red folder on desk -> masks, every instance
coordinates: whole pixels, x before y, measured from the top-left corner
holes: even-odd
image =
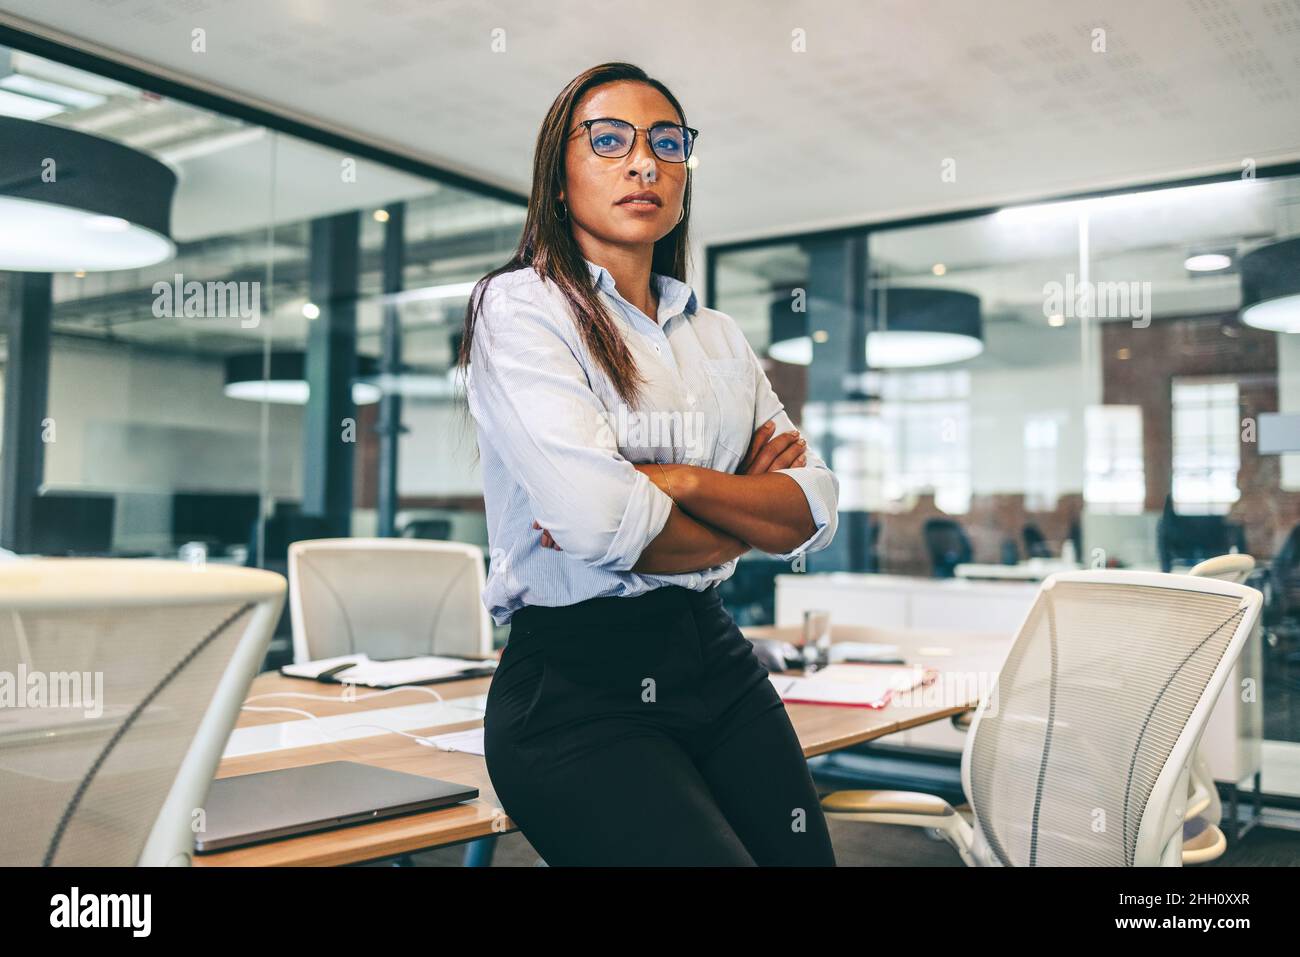
[[[886,707],[897,694],[931,683],[938,673],[920,666],[853,664],[836,664],[807,676],[797,675],[771,674],[769,678],[786,703],[815,704],[880,709]]]

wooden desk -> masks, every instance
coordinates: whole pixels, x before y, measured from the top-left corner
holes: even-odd
[[[383,735],[223,759],[218,769],[217,778],[338,760],[347,760],[476,786],[481,794],[476,800],[449,808],[336,829],[240,849],[194,856],[194,866],[332,866],[370,861],[515,830],[517,826],[499,809],[482,756],[425,748],[398,734]],[[963,706],[936,708],[890,706],[881,710],[810,705],[788,705],[788,710],[806,756],[818,755],[962,712]],[[371,707],[391,707],[429,702],[431,698],[418,692],[406,691],[355,703],[265,699],[257,705],[298,707],[320,716],[360,713]],[[286,691],[327,694],[331,686],[268,672],[255,679],[249,695]],[[490,677],[432,685],[446,699],[487,693]],[[285,721],[285,713],[241,712],[237,727]],[[414,729],[411,733],[438,734],[478,727],[480,719],[426,729]]]
[[[891,705],[879,710],[789,703],[786,707],[798,734],[806,756],[811,757],[908,729],[946,719],[975,707],[978,702],[974,700],[945,707]],[[948,649],[941,647],[949,636],[943,633],[909,631],[862,626],[832,624],[831,642],[845,641],[900,646],[900,657],[912,664],[917,664],[944,672],[954,672],[968,668],[966,657],[949,655]],[[776,639],[798,644],[802,639],[802,626],[753,626],[742,629],[747,637]]]

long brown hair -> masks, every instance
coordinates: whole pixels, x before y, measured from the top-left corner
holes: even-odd
[[[571,80],[553,102],[542,124],[535,147],[532,184],[521,241],[509,262],[484,276],[474,287],[466,312],[457,363],[462,376],[468,368],[476,322],[487,287],[496,276],[532,266],[542,279],[554,282],[567,300],[586,348],[612,382],[625,403],[634,404],[643,380],[615,322],[600,302],[592,277],[570,228],[569,218],[558,218],[559,194],[564,187],[566,148],[574,107],[590,89],[617,81],[635,81],[658,89],[676,110],[683,126],[687,121],[679,102],[666,86],[631,63],[613,62],[592,67]],[[682,220],[654,245],[651,272],[685,281],[691,188],[688,173],[684,195]]]

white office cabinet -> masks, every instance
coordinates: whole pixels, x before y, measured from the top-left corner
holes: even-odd
[[[826,610],[831,614],[831,622],[889,628],[907,628],[909,622],[910,594],[902,587],[872,587],[866,576],[837,573],[822,575],[781,575],[776,577],[775,625],[780,626],[802,626],[804,611],[812,609]]]
[[[1006,632],[1010,638],[1017,631],[1039,588],[1033,583],[971,581],[952,579],[927,579],[902,576],[847,573],[824,574],[784,575],[776,577],[776,622],[778,626],[800,625],[805,609],[824,609],[831,612],[832,622],[873,627],[986,632]]]

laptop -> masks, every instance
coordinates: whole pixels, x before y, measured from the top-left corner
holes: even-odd
[[[339,761],[217,779],[211,785],[204,806],[205,813],[204,830],[196,834],[195,847],[200,854],[445,807],[477,798],[478,788],[348,761]]]

